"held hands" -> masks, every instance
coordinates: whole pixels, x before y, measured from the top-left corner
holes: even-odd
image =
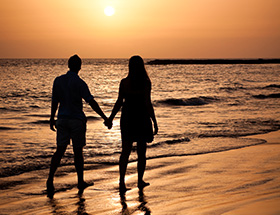
[[[104,125],[107,126],[108,129],[111,129],[113,125],[112,120],[109,118],[108,118],[104,120]]]

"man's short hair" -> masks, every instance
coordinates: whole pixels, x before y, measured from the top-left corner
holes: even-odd
[[[70,57],[68,61],[68,67],[71,69],[69,70],[78,71],[81,69],[81,65],[82,63],[81,59],[78,55],[74,55]]]

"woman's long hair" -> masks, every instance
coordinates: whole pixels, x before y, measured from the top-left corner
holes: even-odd
[[[129,70],[128,77],[131,79],[132,85],[133,88],[139,90],[145,88],[145,85],[146,87],[147,83],[150,83],[150,79],[145,68],[144,62],[142,58],[141,57],[136,55],[137,56],[132,56],[129,61]]]

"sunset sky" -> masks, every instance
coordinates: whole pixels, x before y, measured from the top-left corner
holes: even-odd
[[[145,58],[280,58],[280,0],[78,0],[0,0],[0,58],[66,58],[75,53],[79,54],[82,58],[127,58],[135,54],[139,54]],[[108,4],[115,9],[115,14],[111,16],[106,16],[103,11]]]

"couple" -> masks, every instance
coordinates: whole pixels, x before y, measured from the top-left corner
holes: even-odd
[[[127,77],[121,80],[119,91],[119,95],[109,118],[107,118],[91,94],[87,85],[78,75],[82,62],[79,56],[75,55],[69,58],[68,63],[69,71],[65,74],[56,78],[53,85],[51,110],[50,127],[52,131],[57,131],[57,148],[52,158],[47,185],[47,194],[49,198],[53,198],[54,192],[54,188],[53,181],[56,170],[59,165],[71,138],[74,152],[74,161],[78,179],[78,185],[79,193],[82,194],[85,188],[94,184],[85,182],[83,176],[84,167],[83,148],[86,144],[86,117],[83,111],[82,98],[89,104],[93,110],[103,118],[106,126],[111,130],[113,119],[122,106],[121,123],[122,150],[119,163],[119,170],[120,174],[119,183],[119,189],[122,194],[126,192],[125,177],[129,156],[131,152],[133,142],[137,142],[138,166],[138,188],[142,189],[150,184],[143,181],[143,177],[146,165],[146,152],[147,142],[153,142],[153,135],[157,134],[158,128],[153,107],[151,101],[151,82],[145,68],[143,59],[139,56],[134,56],[129,59],[129,72]],[[55,115],[59,105],[57,120],[55,123]],[[153,121],[154,129],[154,133],[153,130],[151,119]]]

